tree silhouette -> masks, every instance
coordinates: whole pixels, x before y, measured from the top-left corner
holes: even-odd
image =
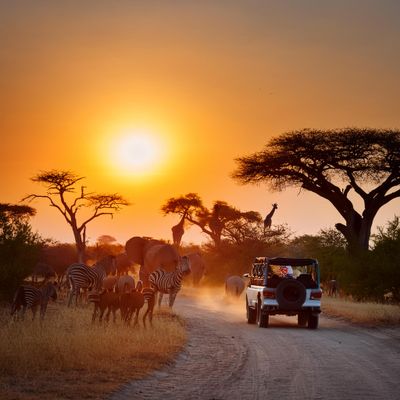
[[[100,246],[103,245],[111,245],[111,244],[116,242],[116,238],[112,236],[108,235],[102,235],[98,237],[96,241],[96,244]]]
[[[232,176],[242,184],[265,182],[269,183],[271,189],[280,190],[290,186],[299,187],[312,192],[328,200],[343,217],[345,224],[339,223],[335,225],[347,240],[349,251],[353,254],[360,250],[368,250],[372,224],[379,209],[392,200],[400,196],[400,130],[391,130],[347,128],[339,130],[304,130],[289,132],[271,140],[263,151],[237,159],[238,167]],[[355,194],[361,199],[364,206],[362,212],[358,212],[348,196],[350,190],[354,190]]]
[[[38,234],[33,232],[28,218],[35,215],[35,210],[29,206],[4,203],[0,203],[0,300],[9,300],[17,288],[28,275],[32,273],[34,266],[38,262],[41,250],[45,244],[45,240],[41,238]]]
[[[42,172],[33,177],[32,181],[43,184],[47,190],[46,194],[42,195],[38,194],[31,194],[22,199],[30,201],[39,198],[43,198],[48,200],[51,206],[56,208],[62,215],[73,231],[79,262],[84,262],[86,246],[86,236],[87,226],[90,222],[99,217],[105,215],[109,215],[113,217],[114,213],[120,210],[122,206],[130,205],[123,197],[118,194],[107,194],[85,193],[86,186],[81,186],[79,194],[76,194],[76,186],[83,178],[70,171],[51,170]],[[78,222],[78,213],[82,208],[91,209],[90,215],[85,217],[82,222]]]
[[[0,203],[0,213],[4,213],[9,218],[28,218],[35,215],[37,211],[33,208],[29,206],[25,205],[17,205],[6,203]]]
[[[259,225],[262,221],[261,215],[255,211],[243,212],[229,205],[223,201],[215,201],[212,208],[209,210],[203,204],[201,199],[197,193],[190,193],[183,196],[171,198],[163,205],[161,209],[165,215],[170,213],[177,214],[181,216],[185,215],[185,218],[190,224],[198,226],[203,232],[209,236],[217,247],[220,246],[222,238],[238,243],[243,241],[256,230],[255,225]]]

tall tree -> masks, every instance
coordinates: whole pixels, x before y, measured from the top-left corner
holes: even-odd
[[[170,198],[161,208],[165,215],[171,213],[180,215],[185,217],[190,224],[198,226],[203,232],[209,236],[217,247],[221,244],[222,238],[239,243],[255,233],[262,221],[261,215],[255,211],[243,212],[223,201],[215,201],[211,209],[207,209],[203,204],[201,198],[195,193],[190,193],[186,195],[174,198]]]
[[[62,215],[71,228],[74,236],[79,262],[84,262],[85,257],[87,226],[93,220],[101,216],[108,215],[113,217],[114,213],[120,210],[122,206],[126,206],[130,204],[119,194],[108,194],[86,193],[85,186],[81,186],[78,195],[76,187],[83,178],[70,171],[51,170],[42,172],[33,177],[32,181],[43,184],[47,190],[46,194],[31,194],[22,199],[31,201],[38,198],[43,198],[48,200],[51,206],[56,208]],[[78,212],[84,208],[90,210],[88,216],[84,217],[79,222]]]
[[[333,205],[343,218],[345,223],[336,223],[336,227],[346,238],[350,252],[355,253],[360,250],[368,249],[373,221],[379,209],[392,200],[400,196],[400,130],[391,130],[347,128],[338,130],[313,130],[307,129],[286,133],[271,140],[262,151],[236,159],[238,167],[232,176],[242,184],[268,182],[272,190],[281,190],[290,186],[299,187],[312,192],[326,199]],[[352,189],[363,203],[363,210],[359,213],[348,195]]]
[[[203,214],[207,211],[202,202],[202,200],[197,193],[188,193],[188,194],[181,196],[168,199],[162,206],[161,209],[164,215],[173,214],[177,214],[181,219],[181,220],[190,222],[191,224],[195,224],[199,215]]]

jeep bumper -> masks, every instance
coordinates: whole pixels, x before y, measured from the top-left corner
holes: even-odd
[[[263,308],[262,306],[262,311],[267,313],[271,315],[278,314],[292,315],[296,315],[300,312],[305,312],[310,313],[315,316],[318,316],[321,312],[321,311],[320,307],[304,307],[294,310],[286,310],[282,308],[277,305],[266,305],[264,304]]]

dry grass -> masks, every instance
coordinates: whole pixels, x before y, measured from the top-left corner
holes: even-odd
[[[32,322],[28,313],[25,321],[15,322],[11,321],[7,310],[1,310],[0,317],[0,399],[97,399],[114,390],[129,380],[139,378],[160,367],[173,357],[182,347],[186,340],[186,331],[181,319],[168,311],[162,311],[156,314],[153,321],[154,328],[126,327],[119,323],[100,326],[91,324],[91,307],[86,309],[68,309],[61,305],[52,305],[42,326],[38,321]]]
[[[400,306],[398,305],[383,304],[367,302],[356,302],[351,300],[339,298],[333,298],[325,296],[322,302],[322,311],[328,315],[343,318],[354,323],[370,326],[399,325],[400,323]]]

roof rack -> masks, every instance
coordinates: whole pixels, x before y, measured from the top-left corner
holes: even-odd
[[[256,257],[253,263],[256,264],[264,264],[268,263],[270,265],[280,265],[301,266],[314,265],[318,265],[318,261],[317,259],[305,258],[300,258],[280,257],[276,257],[272,258],[266,257]]]

